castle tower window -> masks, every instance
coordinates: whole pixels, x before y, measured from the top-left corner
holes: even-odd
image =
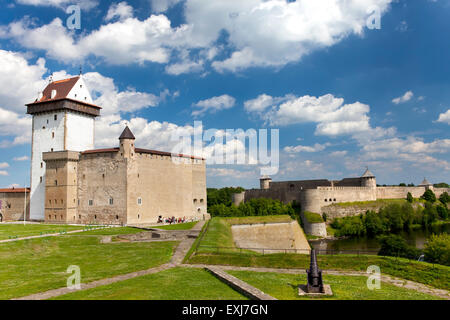
[[[118,214],[117,216],[116,214],[116,220],[120,219],[119,218]]]
[[[195,199],[193,200],[194,204],[197,203],[197,199]]]
[[[336,201],[336,198],[334,198],[333,201]]]
[[[52,138],[56,137],[55,136],[55,134],[56,133],[52,132]]]
[[[58,184],[57,180],[55,180],[55,186],[59,185]]]
[[[98,219],[97,218],[97,215],[94,215],[94,220]]]
[[[327,202],[327,199],[324,199],[325,202]]]
[[[43,162],[41,162],[41,168],[43,168]]]
[[[139,197],[137,200],[137,204],[140,205],[142,205],[142,198]]]
[[[88,200],[88,205],[91,206],[93,205],[93,200]]]
[[[79,219],[81,219],[81,215],[79,215]]]
[[[329,201],[332,202],[332,199],[330,197]]]
[[[105,174],[102,174],[102,177],[105,178]]]
[[[109,205],[113,205],[113,201],[114,202],[112,197],[111,199],[110,197],[109,201]]]
[[[51,219],[51,215],[50,214],[48,218],[49,218],[50,221]]]
[[[204,199],[200,199],[200,203],[204,203]]]
[[[138,220],[140,220],[140,214],[138,214]]]
[[[56,122],[57,119],[57,115],[54,115],[54,119]]]
[[[43,181],[42,175],[40,178],[40,183],[44,182]]]
[[[53,150],[55,149],[51,148],[51,152],[53,152]]]

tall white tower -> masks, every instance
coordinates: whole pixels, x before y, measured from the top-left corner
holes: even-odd
[[[27,104],[27,113],[33,115],[32,128],[31,182],[30,203],[30,220],[44,220],[45,206],[45,163],[42,158],[42,153],[68,150],[73,151],[82,151],[94,148],[94,118],[100,115],[100,107],[92,105],[93,101],[81,75],[77,77],[51,82],[33,103]]]

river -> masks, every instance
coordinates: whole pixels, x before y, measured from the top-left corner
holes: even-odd
[[[380,246],[377,240],[373,238],[362,237],[360,238],[354,238],[331,240],[316,240],[310,241],[311,246],[315,249],[320,251],[324,250],[329,251],[348,251],[348,253],[360,251],[362,252],[366,251],[367,253],[372,252],[376,254],[380,248]],[[423,248],[427,238],[432,234],[450,233],[450,225],[448,222],[447,224],[436,226],[430,229],[431,230],[415,229],[407,232],[405,231],[400,233],[401,236],[406,239],[409,244],[419,249]]]

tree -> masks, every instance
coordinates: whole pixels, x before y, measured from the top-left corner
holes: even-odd
[[[441,183],[434,184],[434,187],[437,188],[450,188],[449,184],[443,182]]]
[[[444,220],[447,220],[449,216],[449,211],[446,206],[436,206],[437,212],[440,218]]]
[[[414,199],[413,198],[412,194],[409,192],[408,191],[407,196],[406,198],[409,203],[412,203]]]
[[[437,210],[435,206],[434,206],[429,202],[428,201],[425,205],[425,209],[423,211],[422,221],[422,225],[425,227],[427,227],[431,226],[431,224],[437,220],[438,216]]]
[[[381,234],[385,232],[385,227],[382,220],[379,215],[375,212],[370,210],[366,212],[365,220],[364,220],[366,228],[367,235],[370,237],[373,237],[379,234]]]
[[[446,192],[445,192],[440,195],[439,200],[444,204],[450,203],[450,195]]]
[[[398,185],[403,187],[407,185],[404,183],[401,183]]]
[[[427,241],[424,248],[425,260],[429,262],[450,266],[450,235],[445,233],[438,235],[432,235]]]
[[[385,235],[387,236],[382,236],[378,239],[381,245],[378,255],[385,256],[404,257],[410,259],[416,259],[420,254],[419,250],[414,247],[408,245],[405,239],[398,235]]]
[[[423,199],[427,201],[432,203],[436,202],[436,196],[432,190],[431,189],[427,189],[421,197]]]

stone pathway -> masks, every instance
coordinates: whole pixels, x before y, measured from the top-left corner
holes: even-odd
[[[237,291],[248,297],[253,300],[278,300],[273,297],[256,288],[245,282],[227,273],[220,268],[211,266],[205,268],[220,280]]]

